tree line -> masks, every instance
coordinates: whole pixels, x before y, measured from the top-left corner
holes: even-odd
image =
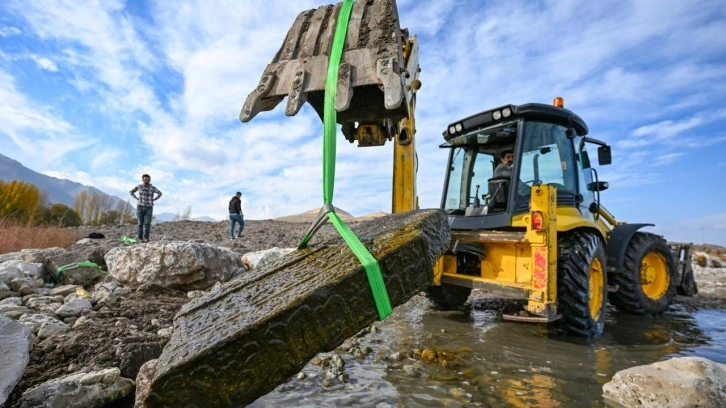
[[[51,204],[44,193],[31,183],[20,181],[14,181],[6,182],[0,179],[0,219],[21,223],[26,223],[34,225],[47,224],[62,226],[99,225],[106,225],[132,222],[135,218],[133,208],[128,201],[118,201],[115,205],[113,199],[107,195],[83,190],[76,197],[72,208],[60,203]]]

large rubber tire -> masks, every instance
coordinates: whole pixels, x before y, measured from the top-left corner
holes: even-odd
[[[612,281],[618,286],[618,290],[610,294],[610,301],[622,311],[642,315],[657,315],[666,311],[672,302],[675,295],[678,275],[672,253],[665,240],[655,234],[637,232],[630,241],[626,250],[623,269],[622,273],[613,274]]]
[[[444,309],[454,309],[459,307],[467,301],[472,288],[456,286],[446,284],[442,284],[439,286],[430,286],[427,291],[427,296],[430,301],[434,303],[437,308]]]
[[[559,236],[558,240],[559,250],[558,258],[557,295],[558,311],[562,316],[562,323],[566,331],[578,335],[589,337],[598,336],[603,332],[607,307],[607,286],[606,257],[603,243],[599,236],[591,233],[580,231],[576,231]]]

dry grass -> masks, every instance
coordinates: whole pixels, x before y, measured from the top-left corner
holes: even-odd
[[[10,253],[29,248],[35,248],[68,247],[79,239],[78,234],[71,230],[62,228],[55,226],[36,226],[20,225],[0,220],[0,254]]]

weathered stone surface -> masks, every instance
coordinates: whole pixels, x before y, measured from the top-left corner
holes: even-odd
[[[7,400],[8,396],[21,377],[29,360],[29,354],[33,344],[31,333],[25,326],[6,317],[0,316],[0,406]]]
[[[9,262],[5,262],[7,263],[0,264],[0,282],[5,283],[3,284],[9,285],[12,280],[20,278],[24,278],[25,276],[22,270],[13,265],[9,265]]]
[[[54,314],[57,309],[63,304],[64,300],[62,296],[44,296],[32,295],[25,298],[24,304],[28,307],[42,313]]]
[[[17,256],[14,256],[10,259],[20,259],[27,262],[43,264],[49,261],[51,261],[60,266],[80,261],[74,253],[64,248],[54,247],[56,248],[34,249],[24,249],[19,252]]]
[[[0,300],[2,300],[11,297],[17,296],[16,292],[10,291],[9,287],[3,282],[0,282]]]
[[[212,292],[185,305],[175,319],[172,337],[162,353],[144,405],[150,406],[242,406],[251,402],[297,372],[318,352],[332,349],[379,318],[363,266],[340,237],[287,255],[269,264],[241,275],[222,286],[221,290]],[[359,225],[353,231],[378,261],[392,306],[404,303],[431,283],[435,261],[448,245],[450,234],[445,214],[437,210],[423,210],[379,218]]]
[[[11,281],[9,286],[11,290],[20,292],[20,289],[25,287],[32,288],[37,288],[42,287],[43,283],[42,279],[34,279],[26,277],[21,278],[16,278]]]
[[[85,266],[80,266],[78,263],[86,260],[85,259],[75,258],[79,260],[64,265],[68,267],[59,272],[60,265],[51,260],[45,261],[45,266],[48,272],[53,278],[53,280],[58,281],[64,285],[91,286],[103,280],[104,274],[95,267]]]
[[[120,369],[116,367],[102,370],[90,372],[81,372],[75,373],[48,381],[26,392],[22,397],[19,404],[20,408],[51,407],[62,407],[93,408],[102,406],[130,394],[134,388],[134,381],[120,376]]]
[[[650,407],[657,408],[694,407],[713,408],[726,406],[726,365],[718,363],[699,357],[681,357],[648,365],[638,366],[616,372],[611,381],[603,385],[603,396],[605,400],[626,407]]]
[[[11,297],[13,298],[8,298],[0,300],[0,306],[6,305],[21,306],[22,304],[22,300],[18,297]]]
[[[55,314],[61,317],[74,317],[88,312],[92,310],[92,305],[90,301],[86,299],[82,298],[77,298],[69,301],[65,303],[56,310]]]
[[[42,278],[44,270],[44,265],[40,263],[27,262],[19,260],[11,260],[0,264],[0,270],[4,267],[13,267],[18,269],[23,272],[23,276],[28,278],[35,279]]]
[[[82,287],[78,285],[61,285],[63,286],[58,286],[53,288],[49,290],[48,295],[51,296],[66,296],[72,293],[75,293],[77,288]]]
[[[143,403],[148,393],[150,384],[153,378],[158,363],[158,359],[152,359],[143,364],[140,368],[136,380],[136,385],[135,402],[134,407],[137,408],[143,407]]]
[[[274,247],[269,249],[247,253],[242,256],[242,261],[243,267],[247,270],[251,270],[269,263],[296,250],[293,248],[282,248]]]
[[[26,326],[33,334],[37,335],[41,327],[47,324],[54,326],[59,326],[65,323],[54,317],[50,315],[41,313],[33,314],[28,313],[21,316],[18,321]]]
[[[135,289],[143,285],[156,285],[164,287],[184,290],[203,289],[210,287],[216,282],[220,281],[224,282],[243,271],[241,260],[238,254],[228,249],[207,244],[188,242],[152,242],[152,243],[127,247],[118,247],[111,250],[105,256],[109,274],[125,286]]]
[[[55,277],[55,273],[59,267],[87,260],[81,255],[63,248],[48,248],[46,249],[25,249],[19,252],[10,254],[5,258],[0,257],[0,261],[6,259],[1,265],[18,268],[23,272],[25,276],[34,279],[43,279],[46,275]],[[86,268],[80,267],[78,268],[70,269],[62,273],[60,278],[63,284],[73,284],[85,286],[99,281],[103,276],[94,268]]]
[[[26,313],[30,312],[29,308],[20,305],[8,304],[4,304],[0,303],[0,314],[13,319],[17,320],[21,316]],[[19,299],[18,297],[13,299]]]
[[[39,328],[37,334],[39,341],[68,331],[72,328],[69,325],[59,320],[50,319],[47,321],[42,323]]]

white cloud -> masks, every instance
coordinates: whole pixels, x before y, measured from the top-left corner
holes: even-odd
[[[10,26],[8,27],[0,27],[0,37],[8,37],[20,35],[22,31],[16,27]]]
[[[664,154],[657,157],[655,161],[655,165],[666,165],[671,163],[682,157],[685,154],[681,153],[671,153],[667,154]]]
[[[678,120],[667,119],[653,124],[641,126],[634,130],[629,138],[619,141],[618,146],[624,148],[633,148],[657,144],[681,146],[694,146],[699,147],[705,144],[718,143],[724,139],[721,137],[709,137],[705,138],[701,135],[695,138],[691,135],[695,133],[694,131],[714,122],[720,121],[726,118],[726,109],[718,109],[699,112],[691,116],[682,118]]]
[[[44,157],[47,161],[52,161],[89,144],[89,142],[76,134],[76,130],[73,125],[54,113],[52,107],[37,105],[16,88],[13,77],[0,69],[0,123],[4,124],[0,130],[0,135],[5,135],[19,151],[19,157],[14,158],[27,162],[27,158]],[[11,149],[7,143],[4,148]]]
[[[142,172],[148,172],[166,195],[158,204],[173,213],[191,205],[194,214],[224,217],[227,199],[236,190],[244,191],[247,218],[278,216],[319,206],[322,201],[322,127],[316,114],[307,105],[294,119],[283,116],[284,104],[244,125],[236,119],[242,104],[281,45],[293,19],[302,11],[322,5],[318,0],[291,2],[282,0],[218,1],[186,1],[170,8],[165,3],[112,1],[91,3],[42,1],[8,1],[0,3],[6,26],[0,32],[14,46],[3,50],[0,60],[0,119],[14,156],[49,153],[52,158],[41,170],[66,172],[124,197]],[[439,206],[447,152],[438,148],[445,125],[455,120],[505,103],[550,102],[554,96],[564,96],[568,107],[587,120],[593,135],[614,145],[615,163],[600,172],[614,186],[608,193],[614,203],[638,204],[640,192],[685,172],[684,163],[698,162],[695,156],[721,149],[725,141],[723,108],[726,91],[726,70],[719,56],[726,55],[726,42],[719,41],[726,27],[719,2],[682,3],[647,0],[613,4],[567,0],[560,2],[483,2],[398,0],[400,22],[419,38],[422,84],[417,101],[418,189],[423,207]],[[391,146],[360,149],[338,136],[335,205],[355,213],[390,209]],[[83,164],[66,154],[81,145],[92,158]],[[724,165],[712,162],[716,170]]]
[[[51,60],[47,58],[38,56],[36,55],[31,55],[30,58],[42,69],[52,72],[57,72],[58,68],[56,64]]]

